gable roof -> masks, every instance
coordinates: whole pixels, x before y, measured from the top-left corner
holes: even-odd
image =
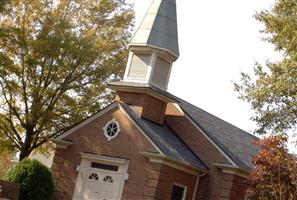
[[[145,119],[139,117],[137,113],[133,111],[133,109],[129,106],[123,103],[119,103],[122,107],[132,119],[158,147],[164,154],[170,158],[176,159],[191,164],[191,165],[200,169],[206,170],[207,168],[206,166],[195,153],[192,152],[189,148],[166,124],[160,125]]]
[[[253,171],[252,159],[254,155],[258,154],[260,148],[254,143],[260,139],[239,128],[211,114],[185,101],[181,99],[179,104],[182,110],[210,137],[230,158],[241,168],[251,171]]]
[[[253,171],[252,159],[254,155],[258,154],[260,148],[254,143],[260,139],[239,128],[183,100],[166,91],[161,90],[149,84],[130,83],[126,86],[133,87],[146,88],[172,99],[177,103],[186,115],[217,145],[219,149],[223,151],[238,167],[249,171]],[[136,113],[123,104],[124,109],[136,123],[142,128],[156,145],[170,157],[179,159],[192,164],[195,166],[203,166],[202,161],[195,155],[194,155],[199,161],[195,160],[193,156],[194,153],[184,144],[168,126],[162,127],[154,123],[144,119],[139,118]],[[61,139],[77,128],[80,124],[76,125],[56,139]],[[109,106],[102,110],[101,113],[109,110]],[[157,134],[162,131],[171,133],[169,134]],[[88,120],[100,115],[98,112]],[[117,103],[112,103],[112,107],[117,105]],[[128,84],[122,82],[122,86]],[[87,119],[81,123],[87,123]],[[188,152],[184,155],[184,150]],[[169,135],[170,139],[165,137]],[[176,144],[178,148],[175,148]]]
[[[165,96],[175,99],[178,104],[183,111],[196,125],[202,129],[202,130],[225,154],[241,168],[245,169],[253,172],[254,168],[252,164],[252,160],[253,156],[258,154],[260,148],[254,143],[259,140],[259,138],[213,115],[196,106],[195,106],[184,100],[166,91],[161,90],[151,85],[149,87],[153,90]]]
[[[177,103],[185,114],[207,135],[231,160],[241,168],[249,171],[253,171],[252,159],[254,155],[258,154],[260,148],[254,143],[260,139],[239,128],[209,113],[166,91],[160,89],[152,85],[145,83],[121,82],[115,83],[122,86],[138,88],[149,89],[157,93],[173,100]]]
[[[151,142],[159,148],[165,156],[170,158],[182,161],[202,170],[207,170],[206,166],[187,146],[168,126],[161,126],[157,124],[141,118],[126,104],[117,102],[113,102],[113,103],[87,118],[78,123],[74,125],[69,127],[65,132],[58,136],[53,139],[53,141],[66,141],[64,138],[73,133],[80,128],[84,126],[112,109],[118,107],[120,103],[120,105],[131,118],[144,132],[149,138]]]

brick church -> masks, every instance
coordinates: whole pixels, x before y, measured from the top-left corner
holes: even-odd
[[[221,200],[245,200],[245,180],[253,169],[251,162],[253,155],[257,154],[258,149],[254,143],[257,138],[227,122],[167,92],[167,87],[172,66],[179,56],[176,10],[176,0],[154,0],[142,23],[136,32],[129,45],[130,53],[123,81],[114,82],[109,85],[116,93],[116,98],[114,102],[97,113],[91,116],[54,139],[56,146],[52,169],[56,185],[57,199],[93,200]]]

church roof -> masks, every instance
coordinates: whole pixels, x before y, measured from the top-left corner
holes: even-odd
[[[241,168],[249,171],[253,171],[252,159],[254,155],[258,154],[260,148],[254,143],[260,139],[239,128],[185,101],[175,96],[168,92],[159,89],[151,85],[135,83],[134,87],[147,88],[151,90],[175,101],[183,111],[211,140],[236,164]],[[122,107],[137,124],[148,136],[163,152],[166,156],[183,161],[201,169],[205,169],[205,166],[199,158],[176,134],[169,126],[165,125],[161,126],[148,120],[140,118],[128,105],[121,103]],[[101,111],[79,123],[86,123],[88,119],[95,117],[103,111]],[[116,106],[116,102],[104,109]],[[68,131],[57,138],[62,139]],[[129,83],[128,86],[133,86],[133,83]],[[128,84],[123,82],[120,84]]]
[[[259,147],[254,143],[260,139],[239,128],[191,104],[186,101],[181,99],[170,93],[148,84],[144,83],[134,83],[118,82],[112,84],[121,85],[125,85],[129,87],[149,88],[150,89],[157,93],[173,100],[178,104],[183,111],[198,127],[202,129],[205,134],[222,150],[229,158],[241,168],[245,169],[249,171],[253,171],[252,159],[259,151]]]
[[[130,43],[130,46],[143,46],[152,47],[170,52],[177,57],[179,56],[178,37],[177,25],[176,2],[175,0],[154,0],[152,4],[142,22],[140,26],[134,35]]]
[[[231,158],[239,167],[251,171],[253,171],[252,159],[254,155],[258,154],[260,148],[254,143],[260,139],[257,137],[211,114],[193,105],[188,102],[177,97],[175,97],[178,103],[181,108],[192,120],[199,127]],[[160,90],[157,88],[153,88],[164,95],[172,97],[175,96],[165,91]]]
[[[153,142],[165,155],[171,158],[179,160],[190,164],[193,166],[203,170],[207,169],[206,165],[199,159],[197,155],[191,151],[187,145],[176,135],[176,133],[165,124],[163,125],[159,125],[155,123],[145,119],[139,117],[127,104],[121,103],[121,105],[124,109],[129,115],[136,123],[147,135]]]
[[[252,159],[254,155],[258,154],[260,148],[254,143],[260,139],[239,128],[199,108],[181,99],[179,104],[183,111],[204,131],[224,152],[241,168],[245,169],[249,171],[253,171]]]

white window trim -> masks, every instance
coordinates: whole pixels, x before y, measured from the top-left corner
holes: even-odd
[[[184,185],[178,183],[174,183],[173,186],[177,186],[183,188],[184,188],[184,190],[182,200],[185,200],[186,199],[187,189],[188,187]]]
[[[118,136],[119,132],[121,131],[120,128],[118,121],[114,118],[113,119],[107,122],[103,128],[103,132],[105,137],[106,137],[108,141],[110,141]],[[107,129],[108,127],[111,123],[115,123],[117,126],[117,131],[115,135],[113,136],[109,136],[107,133]]]

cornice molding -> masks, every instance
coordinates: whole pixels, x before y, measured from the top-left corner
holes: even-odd
[[[167,102],[178,103],[173,99],[172,99],[160,94],[160,93],[155,91],[148,86],[147,87],[143,86],[141,86],[125,85],[125,83],[124,81],[121,85],[119,84],[112,83],[108,84],[110,88],[120,92],[140,93],[147,94],[157,99],[162,101]],[[136,83],[139,81],[135,81]]]
[[[121,165],[125,165],[129,163],[129,160],[127,159],[115,157],[99,155],[98,154],[94,154],[81,152],[81,154],[80,152],[82,158],[90,160],[98,161],[100,162],[109,163]]]
[[[249,176],[251,172],[248,171],[244,169],[237,167],[232,166],[232,165],[217,163],[213,163],[213,165],[222,170],[223,173],[236,175],[243,178],[248,179]]]
[[[56,147],[56,148],[67,149],[71,144],[72,146],[73,142],[67,141],[60,139],[53,139],[50,141],[54,142],[54,143]]]
[[[196,176],[204,176],[206,173],[206,171],[193,166],[188,163],[184,162],[181,161],[176,159],[170,158],[167,156],[162,155],[154,153],[146,152],[140,152],[140,154],[141,154],[148,158],[150,162],[157,163],[159,163],[173,168]]]

